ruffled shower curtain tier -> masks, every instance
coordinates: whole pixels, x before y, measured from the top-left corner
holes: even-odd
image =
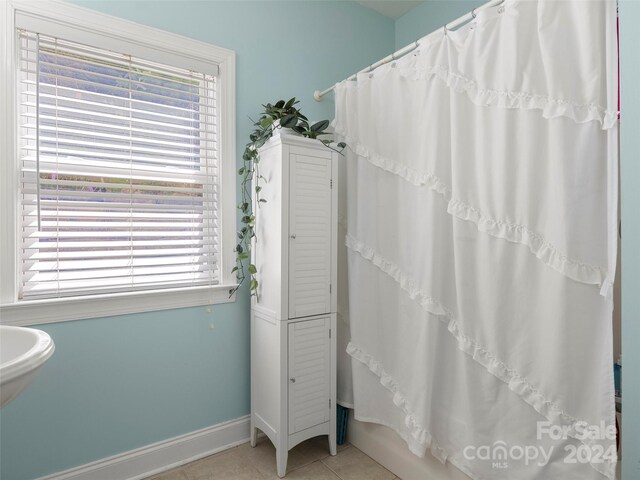
[[[417,456],[429,451],[443,462],[448,460],[474,479],[579,479],[615,477],[615,439],[608,435],[582,435],[584,426],[615,425],[612,370],[611,287],[615,272],[617,236],[617,106],[615,1],[508,1],[502,7],[480,11],[475,21],[456,31],[438,31],[422,39],[417,50],[404,58],[337,85],[335,129],[348,143],[346,246],[348,250],[348,298],[342,302],[343,315],[349,318],[351,339],[346,350],[352,359],[353,397],[356,418],[393,427]],[[549,435],[547,426],[562,427],[562,435]],[[572,464],[572,450],[582,453]]]

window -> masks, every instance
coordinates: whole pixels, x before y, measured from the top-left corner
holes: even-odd
[[[132,24],[91,12],[90,17],[104,26],[124,26],[126,36],[85,30],[66,18],[61,28],[55,18],[28,10],[27,3],[10,2],[16,10],[13,43],[16,54],[14,65],[14,119],[18,143],[12,150],[18,186],[14,199],[15,211],[14,252],[3,249],[3,265],[13,252],[15,267],[11,300],[3,296],[3,315],[35,301],[68,299],[84,298],[88,310],[94,298],[113,300],[135,292],[142,301],[135,311],[185,305],[185,300],[173,305],[167,296],[158,306],[158,295],[190,291],[194,304],[211,303],[211,291],[229,293],[229,244],[233,242],[235,190],[224,178],[235,185],[235,162],[229,132],[223,131],[230,125],[230,80],[221,73],[233,64],[224,50],[226,63],[207,60],[201,44],[184,55],[174,45],[193,41],[161,32],[139,32],[139,38],[129,38]],[[130,299],[110,314],[131,312]],[[69,6],[70,11],[86,20],[87,10]],[[168,50],[157,40],[164,35],[173,48]],[[151,293],[152,302],[144,302],[143,292]],[[94,316],[90,310],[78,316]],[[205,60],[194,58],[194,50]]]
[[[216,195],[217,179],[215,77],[174,68],[26,31],[20,31],[20,112],[22,235],[21,298],[40,298],[191,285],[218,284],[217,204]]]

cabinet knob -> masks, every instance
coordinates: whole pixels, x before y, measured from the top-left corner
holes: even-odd
[[[290,382],[293,383],[297,382],[296,381],[296,379],[292,377],[291,379],[290,377]]]
[[[292,239],[296,239],[296,234],[291,234],[290,237]]]

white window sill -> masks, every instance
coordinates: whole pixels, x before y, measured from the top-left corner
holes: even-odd
[[[229,290],[235,287],[234,285],[217,285],[214,286],[193,287],[148,291],[133,292],[77,297],[24,301],[0,306],[0,324],[4,325],[23,326],[128,314],[156,311],[179,308],[235,302],[236,294],[229,298]]]

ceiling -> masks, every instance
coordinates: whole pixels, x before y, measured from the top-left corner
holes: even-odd
[[[374,10],[390,18],[395,19],[401,16],[419,4],[423,3],[423,0],[416,1],[402,0],[357,0],[357,3]]]

